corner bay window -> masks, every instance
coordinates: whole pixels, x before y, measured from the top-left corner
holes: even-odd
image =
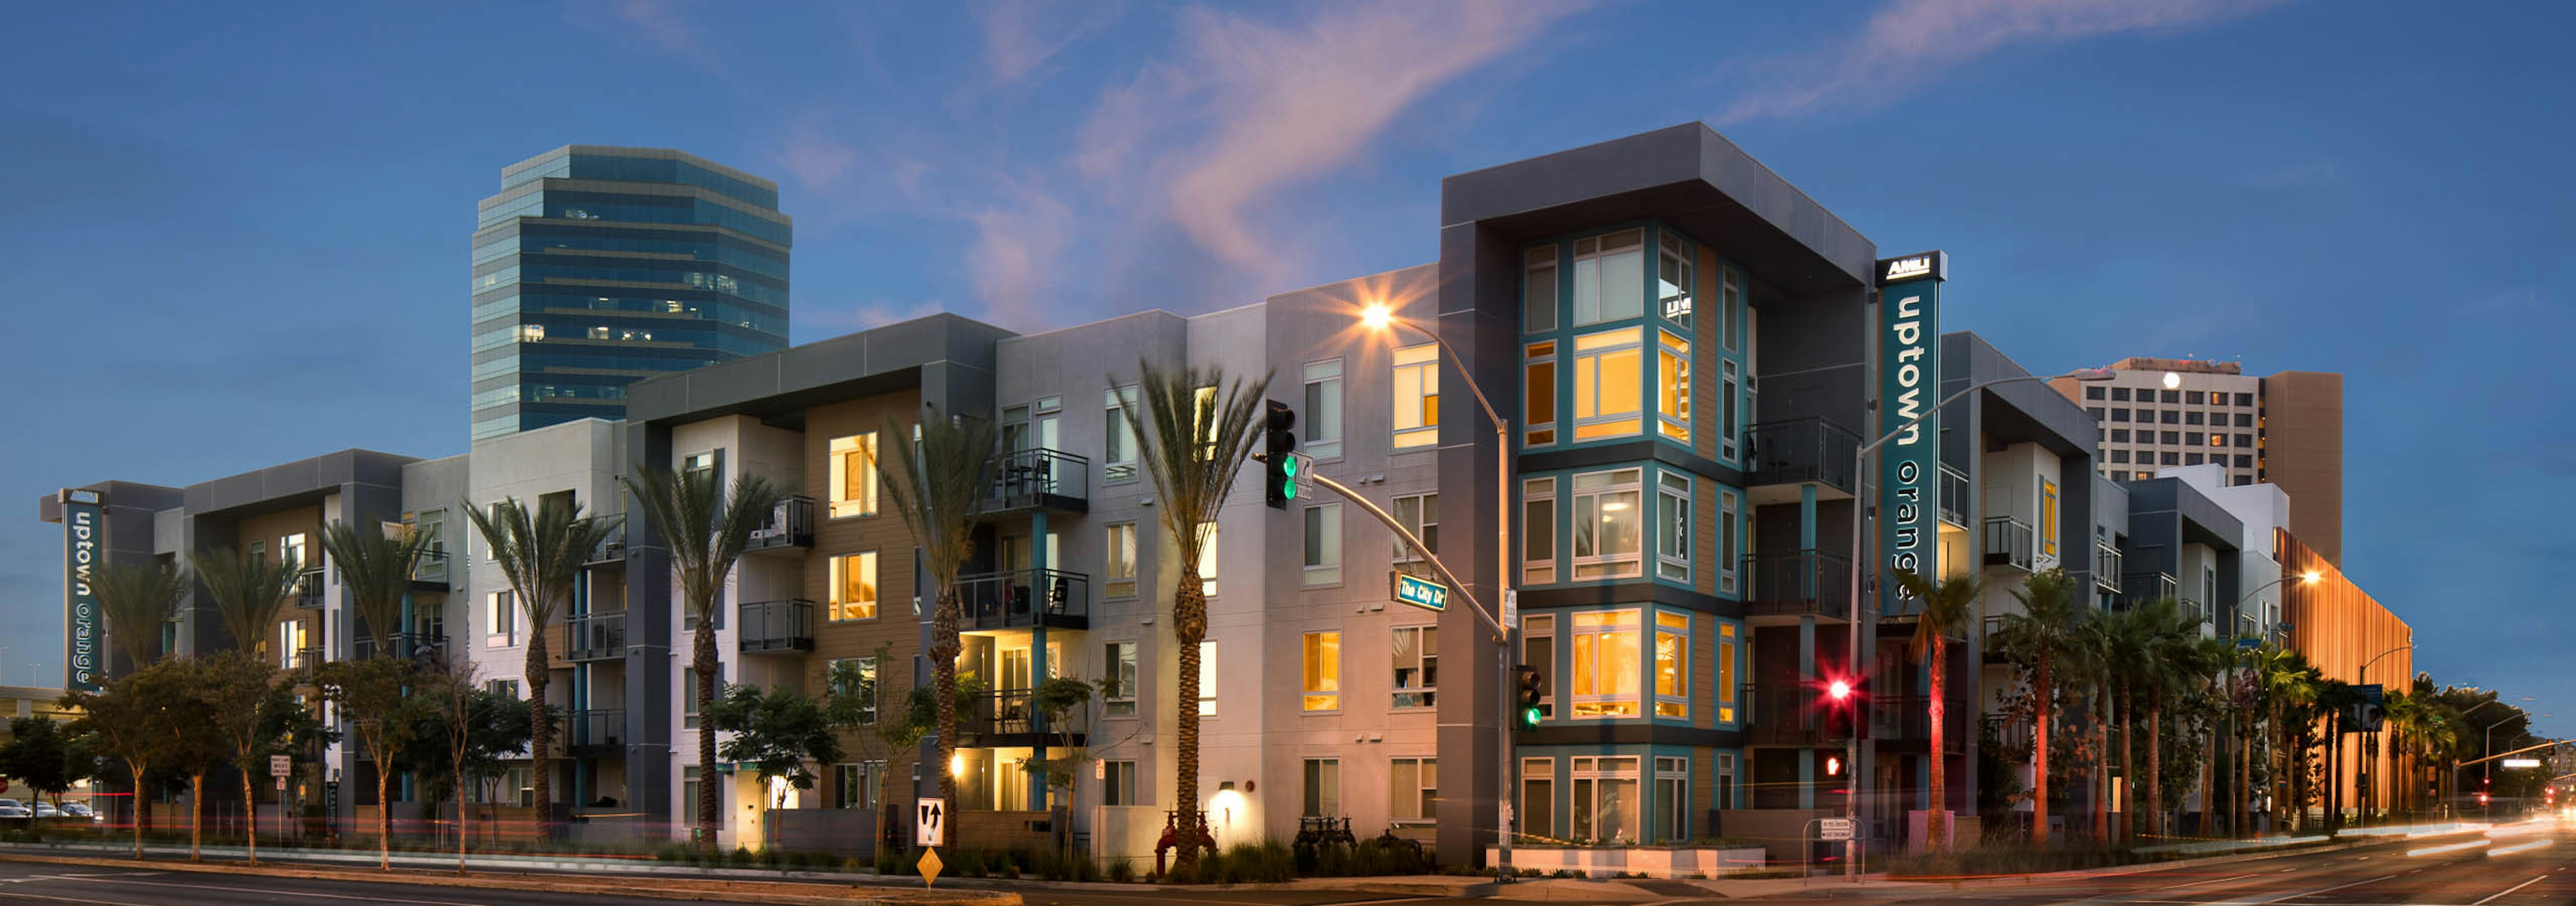
[[[878,509],[878,452],[876,431],[832,439],[829,444],[829,518],[876,515]]]
[[[1641,673],[1639,623],[1639,611],[1632,609],[1572,614],[1570,640],[1573,656],[1571,675],[1571,714],[1575,717],[1638,717]]]
[[[1688,615],[1659,611],[1655,615],[1656,625],[1654,659],[1655,715],[1659,717],[1684,718],[1688,716],[1688,701],[1690,694],[1688,651],[1690,644],[1690,623]]]
[[[1552,244],[1528,250],[1525,254],[1525,271],[1523,287],[1523,311],[1525,330],[1533,333],[1553,330],[1557,327],[1559,294],[1558,248]]]
[[[1302,646],[1304,691],[1302,711],[1336,711],[1340,709],[1339,681],[1340,669],[1340,632],[1335,632],[1304,633]]]
[[[1574,475],[1572,496],[1574,579],[1583,580],[1641,576],[1641,469],[1631,469]]]
[[[1438,657],[1437,628],[1429,626],[1394,628],[1392,640],[1392,697],[1390,706],[1396,708],[1427,708],[1436,705]]]
[[[1552,340],[1528,344],[1525,349],[1525,383],[1524,406],[1525,445],[1538,446],[1553,444],[1556,438],[1555,425],[1557,412],[1556,393],[1556,342]]]
[[[1439,431],[1439,364],[1436,344],[1427,343],[1395,349],[1393,354],[1393,448],[1400,450],[1437,444]]]
[[[1686,582],[1690,580],[1691,548],[1691,524],[1695,516],[1689,477],[1662,471],[1658,474],[1657,553],[1657,578]]]
[[[1633,327],[1581,335],[1574,339],[1574,440],[1580,441],[1637,434],[1642,431],[1643,353],[1643,328]]]
[[[1736,678],[1737,627],[1730,623],[1719,623],[1720,641],[1718,648],[1717,680],[1719,705],[1717,719],[1721,722],[1732,722],[1736,720],[1735,709],[1738,694]]]
[[[1664,319],[1688,328],[1692,320],[1694,277],[1694,264],[1690,245],[1668,229],[1658,233],[1659,252],[1657,294],[1659,311]]]
[[[1664,437],[1687,443],[1691,438],[1689,343],[1669,331],[1658,331],[1659,345],[1657,378],[1658,396],[1658,427]]]
[[[1578,238],[1573,244],[1573,283],[1574,323],[1579,325],[1641,316],[1646,293],[1643,254],[1643,230],[1632,229],[1595,237]]]

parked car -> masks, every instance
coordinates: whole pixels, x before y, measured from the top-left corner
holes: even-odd
[[[25,819],[34,817],[32,810],[14,800],[0,800],[0,819]]]
[[[87,818],[93,816],[93,810],[86,804],[78,802],[64,803],[60,808],[64,816]]]
[[[33,816],[37,818],[47,818],[62,817],[63,813],[54,805],[39,801],[33,805]]]

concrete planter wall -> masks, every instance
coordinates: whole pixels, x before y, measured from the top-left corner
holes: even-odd
[[[1602,846],[1580,847],[1514,845],[1511,866],[1516,870],[1536,870],[1546,875],[1567,869],[1589,877],[1613,877],[1624,872],[1658,878],[1687,878],[1697,874],[1714,879],[1729,874],[1763,870],[1766,864],[1766,850],[1759,846],[1702,847],[1690,846]],[[1488,864],[1500,856],[1494,848],[1487,847]]]

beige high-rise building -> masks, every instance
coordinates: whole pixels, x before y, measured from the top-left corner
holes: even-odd
[[[2251,377],[2235,362],[2133,357],[2109,365],[2115,378],[2102,382],[2052,381],[2059,392],[2083,405],[2099,424],[2100,471],[2117,480],[2147,480],[2162,467],[2213,464],[2225,467],[2230,486],[2272,482],[2291,497],[2291,531],[2330,561],[2340,565],[2343,440],[2343,375],[2336,373],[2290,371]],[[2177,386],[2165,388],[2164,376],[2177,375]]]

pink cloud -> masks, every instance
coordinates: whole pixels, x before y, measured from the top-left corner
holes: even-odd
[[[827,188],[839,181],[857,162],[860,153],[855,148],[810,129],[798,129],[791,133],[784,145],[774,156],[776,163],[793,175],[806,187],[818,189]]]
[[[1119,4],[1108,2],[1046,2],[1042,0],[1000,0],[981,12],[980,20],[986,47],[987,67],[996,82],[1006,84],[1020,81],[1073,43],[1107,25],[1120,14]]]
[[[1802,114],[1842,103],[1870,108],[1881,107],[1954,67],[2010,45],[2060,43],[2122,32],[2165,32],[2187,30],[2238,18],[2275,4],[2274,0],[1898,0],[1880,9],[1854,38],[1821,52],[1773,59],[1762,67],[1779,75],[1779,84],[1738,98],[1718,120],[1722,124]]]

